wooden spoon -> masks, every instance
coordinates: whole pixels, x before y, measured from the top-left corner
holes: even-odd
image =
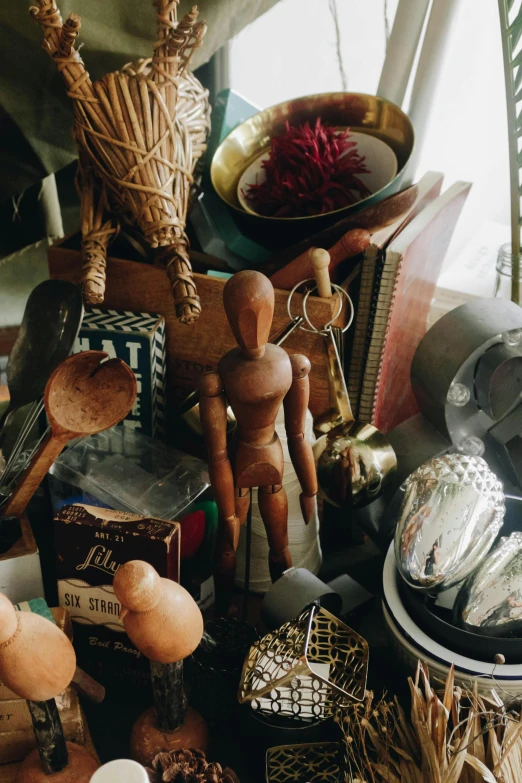
[[[97,433],[115,426],[130,412],[136,398],[137,386],[134,372],[120,359],[107,359],[108,353],[101,351],[87,351],[70,357],[55,369],[47,383],[44,394],[44,403],[51,431],[35,455],[17,487],[1,511],[2,516],[20,516],[34,493],[53,463],[69,440]]]

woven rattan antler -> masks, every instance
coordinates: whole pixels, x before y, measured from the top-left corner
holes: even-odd
[[[93,83],[75,46],[80,27],[80,18],[72,13],[64,23],[54,0],[38,0],[31,13],[44,29],[43,45],[61,72],[75,108],[74,134],[80,155],[78,183],[82,201],[82,224],[83,290],[86,304],[100,304],[104,296],[107,245],[119,222],[135,223],[167,269],[171,281],[177,316],[184,324],[196,320],[201,310],[189,260],[185,222],[194,169],[204,150],[209,127],[208,92],[187,68],[194,49],[200,45],[206,29],[206,24],[197,21],[198,13],[196,5],[178,24],[175,19],[178,0],[156,0],[157,35],[152,58],[138,61]]]

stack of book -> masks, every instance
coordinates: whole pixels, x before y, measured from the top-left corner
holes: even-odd
[[[25,700],[18,697],[0,682],[0,765],[24,759],[36,745],[30,713]],[[70,685],[56,700],[65,734],[67,740],[84,745],[86,740],[84,725],[77,693]],[[72,634],[72,627],[67,610],[62,608],[49,609],[43,598],[17,605],[19,611],[35,611],[53,621],[71,638]]]
[[[438,277],[458,219],[471,187],[471,183],[457,182],[441,195],[443,174],[429,171],[419,182],[417,199],[408,213],[395,223],[373,235],[363,258],[353,340],[348,376],[348,389],[355,417],[362,421],[370,421],[384,433],[418,412],[410,381],[410,369],[415,350],[427,330],[428,316]]]

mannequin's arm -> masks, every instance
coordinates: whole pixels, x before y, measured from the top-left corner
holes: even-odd
[[[230,543],[235,551],[240,525],[235,515],[235,505],[234,482],[231,464],[227,452],[226,432],[227,420],[226,409],[227,405],[222,382],[218,372],[212,372],[204,375],[200,383],[200,418],[207,448],[209,473],[210,479],[219,513],[231,537]]]
[[[315,511],[315,497],[317,493],[317,479],[312,447],[305,434],[305,425],[309,399],[309,381],[310,363],[306,356],[297,354],[290,357],[293,375],[292,385],[284,400],[285,422],[290,456],[302,488],[300,499],[303,516],[306,524],[310,522]]]

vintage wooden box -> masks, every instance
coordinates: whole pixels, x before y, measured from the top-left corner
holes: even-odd
[[[176,319],[170,285],[165,270],[148,264],[112,257],[107,259],[107,285],[104,308],[137,312],[158,313],[166,318],[168,404],[177,406],[197,385],[202,373],[215,368],[222,355],[236,345],[224,313],[221,301],[225,280],[195,273],[198,292],[202,302],[202,312],[198,321],[191,325],[183,325]],[[329,408],[326,346],[324,337],[298,329],[284,342],[284,348],[290,353],[301,352],[307,355],[312,365],[311,380],[310,410],[315,417]],[[69,237],[48,248],[50,277],[78,282],[81,277],[81,262],[78,237]],[[330,320],[338,309],[337,296],[331,300],[310,296],[308,302],[308,312],[313,325],[320,327]],[[273,335],[289,324],[287,309],[288,291],[276,290]],[[293,315],[300,315],[303,296],[295,295],[292,304]]]

